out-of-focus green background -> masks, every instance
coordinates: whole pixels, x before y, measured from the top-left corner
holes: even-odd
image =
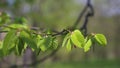
[[[77,49],[77,48],[68,53],[65,49],[66,48],[61,48],[54,56],[48,59],[43,63],[37,65],[37,68],[120,68],[120,0],[92,0],[92,3],[94,7],[95,11],[95,16],[90,18],[87,26],[88,28],[88,33],[93,33],[91,32],[98,33],[103,33],[107,38],[108,42],[107,46],[103,47],[95,45],[93,51],[93,47],[89,52],[85,53],[82,49]],[[22,16],[26,18],[29,22],[29,25],[32,26],[38,27],[44,30],[46,30],[47,29],[60,31],[73,25],[77,19],[80,13],[85,6],[85,4],[87,0],[0,0],[0,11],[3,11],[7,12],[10,16],[14,17],[18,17]],[[6,60],[12,64],[16,64],[14,63],[21,64],[22,62],[22,57],[17,57],[12,54],[4,59]],[[2,60],[0,60],[0,66],[1,68],[7,66],[7,64]],[[84,16],[78,26],[80,28],[84,21]],[[40,58],[44,56],[42,53],[37,57]]]

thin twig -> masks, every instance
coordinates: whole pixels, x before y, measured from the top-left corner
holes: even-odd
[[[64,29],[60,32],[58,32],[54,34],[49,34],[47,35],[55,36],[59,35],[63,35],[67,33],[68,33],[68,31]]]

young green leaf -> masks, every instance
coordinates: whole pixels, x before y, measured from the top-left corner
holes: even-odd
[[[82,48],[82,43],[84,43],[84,37],[80,31],[78,30],[74,30],[76,31],[72,32],[71,37],[71,41],[72,39],[73,45],[74,43],[77,47]]]
[[[3,51],[6,56],[8,54],[8,50],[14,47],[16,45],[12,45],[14,44],[16,39],[17,39],[16,33],[17,31],[16,30],[12,30],[8,32],[4,39],[3,44]]]
[[[33,38],[32,40],[31,33],[28,31],[22,31],[20,34],[20,38],[29,46],[34,50],[35,50],[37,49],[37,45],[35,41],[34,40]]]
[[[20,32],[20,37],[29,37],[30,38],[31,37],[31,33],[29,31],[25,30],[24,30]]]
[[[85,52],[89,51],[92,44],[92,42],[90,38],[88,41],[87,39],[87,43],[86,41],[84,47],[84,52]]]
[[[70,37],[70,33],[68,33],[65,37],[63,41],[62,46],[63,48],[65,46],[67,42]]]
[[[9,25],[9,27],[19,29],[27,29],[28,28],[27,25],[17,24],[13,24]]]
[[[39,55],[40,51],[41,51],[40,46],[40,42],[39,41],[43,38],[39,35],[33,34],[32,37],[33,41],[36,43],[37,47],[36,51],[35,49],[35,54],[38,55]]]
[[[35,50],[37,49],[37,45],[34,41],[34,40],[28,37],[21,37],[25,43],[29,46],[31,47],[29,48],[33,48],[31,49]]]
[[[58,45],[58,42],[56,38],[53,38],[52,41],[50,48],[52,50],[57,49]]]
[[[107,41],[104,35],[102,34],[96,34],[94,37],[97,42],[101,45],[106,45],[107,43]]]
[[[67,50],[67,51],[71,51],[71,47],[72,47],[71,43],[71,39],[68,39],[66,46]]]
[[[52,37],[48,37],[50,36],[43,38],[39,41],[40,45],[39,43],[40,46],[40,49],[43,51],[45,51],[51,46],[52,42]]]
[[[42,39],[41,35],[38,35],[34,34],[33,33],[32,38],[37,45],[38,49],[40,46],[39,47],[40,43],[39,41]]]
[[[17,42],[15,43],[17,43],[16,46],[16,51],[17,55],[21,55],[24,49],[25,42],[24,42],[22,38],[19,37]]]

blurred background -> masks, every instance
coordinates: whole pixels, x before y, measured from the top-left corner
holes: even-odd
[[[88,30],[88,33],[103,33],[107,38],[108,42],[107,46],[103,47],[95,45],[89,52],[85,53],[82,49],[78,49],[76,48],[72,50],[72,51],[68,53],[65,49],[66,48],[60,48],[60,50],[52,57],[48,58],[45,62],[38,64],[34,67],[33,68],[77,68],[120,68],[120,0],[91,0],[95,11],[95,15],[89,19],[89,22],[87,26]],[[0,11],[2,11],[7,12],[10,16],[15,17],[21,17],[21,16],[25,17],[29,21],[29,25],[32,26],[38,27],[42,29],[48,29],[53,30],[60,31],[73,25],[77,19],[81,11],[82,11],[86,4],[87,0],[0,0]],[[15,54],[12,54],[0,60],[0,68],[6,68],[10,66],[11,65],[18,64],[18,65],[23,63],[23,56],[19,57],[14,55]],[[45,56],[48,53],[42,53],[36,58],[38,59]],[[84,15],[78,26],[79,27],[83,24],[84,20]],[[29,59],[27,62],[31,62]],[[7,63],[6,61],[7,59]]]

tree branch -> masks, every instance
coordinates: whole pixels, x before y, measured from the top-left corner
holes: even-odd
[[[81,28],[79,29],[83,31],[84,31],[85,37],[87,33],[87,26],[89,18],[90,16],[91,18],[94,14],[94,10],[92,5],[91,4],[91,0],[87,0],[86,6],[85,6],[83,10],[80,14],[78,18],[74,24],[72,28],[73,29],[75,29],[81,20],[83,16],[87,10],[88,8],[89,10],[85,16],[85,20]],[[27,64],[27,66],[34,66],[35,65],[43,62],[47,59],[52,56],[59,50],[60,46],[55,50],[50,53],[50,54],[46,56],[41,59],[37,60],[37,61],[30,64]],[[63,31],[53,34],[47,34],[53,36],[54,36],[66,34],[68,31],[67,30],[63,30]],[[18,66],[23,67],[23,65],[12,65],[14,66]]]
[[[79,23],[82,17],[89,7],[90,11],[86,14],[84,23],[82,27],[79,29],[84,30],[85,30],[85,36],[87,33],[87,25],[89,18],[90,17],[94,15],[94,10],[92,5],[91,4],[91,0],[87,0],[87,3],[85,7],[81,13],[80,14],[78,18],[73,26],[73,28],[77,28],[76,27]],[[52,53],[37,61],[31,64],[28,64],[28,66],[32,66],[36,64],[44,62],[45,60],[52,56],[59,50],[60,46],[59,45],[58,49],[54,50]],[[64,30],[55,34],[52,34],[52,36],[62,35],[66,33],[67,31],[68,30]]]
[[[80,30],[84,31],[84,34],[86,37],[87,33],[87,27],[88,21],[90,17],[94,16],[94,10],[92,5],[91,4],[91,0],[87,0],[87,6],[89,9],[89,10],[86,15],[85,18],[85,20],[82,26],[81,28],[80,26]]]
[[[60,32],[58,32],[54,34],[49,34],[47,35],[55,36],[59,35],[63,35],[67,33],[68,33],[68,31],[64,29]]]

